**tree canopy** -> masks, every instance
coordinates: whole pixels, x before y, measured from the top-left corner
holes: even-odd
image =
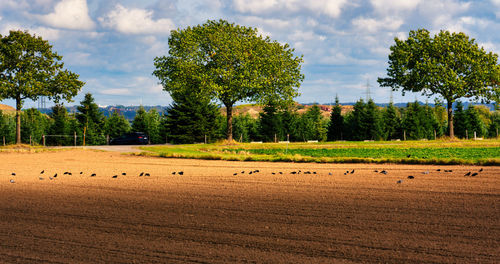
[[[25,99],[37,100],[41,96],[46,96],[57,103],[61,100],[65,100],[70,101],[78,92],[85,83],[79,80],[78,75],[63,68],[62,57],[52,50],[52,46],[45,40],[40,37],[32,35],[26,31],[10,31],[9,35],[4,37],[0,36],[0,100],[5,99],[14,99],[16,102],[16,142],[21,144],[21,129],[20,112]]]
[[[290,48],[288,44],[282,44],[269,38],[258,35],[257,29],[236,25],[223,20],[215,21],[210,19],[205,24],[172,31],[168,42],[169,46],[169,56],[155,57],[155,64],[156,70],[152,73],[158,77],[165,90],[171,93],[185,93],[189,90],[195,90],[202,96],[222,102],[226,108],[227,114],[227,139],[232,141],[232,107],[237,102],[251,102],[263,103],[272,102],[282,105],[291,104],[294,97],[298,96],[298,88],[304,76],[300,73],[302,58],[294,55],[294,49]]]
[[[487,52],[464,33],[451,33],[447,31],[441,31],[432,38],[428,30],[422,29],[410,32],[407,40],[395,39],[396,44],[390,47],[389,64],[387,71],[388,77],[377,79],[381,86],[391,87],[395,90],[401,89],[403,93],[408,92],[420,92],[425,96],[441,95],[448,103],[448,122],[450,137],[454,137],[453,128],[453,119],[452,104],[459,98],[490,99],[495,99],[499,92],[498,84],[500,79],[500,67],[497,63],[498,55],[491,52]]]

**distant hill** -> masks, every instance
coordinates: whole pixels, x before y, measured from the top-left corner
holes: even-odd
[[[0,104],[0,110],[3,112],[15,112],[16,110],[16,109],[10,106],[4,104]]]

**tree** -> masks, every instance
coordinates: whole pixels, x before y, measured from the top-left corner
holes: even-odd
[[[365,117],[366,113],[366,106],[362,98],[355,103],[353,107],[353,111],[346,117],[346,122],[345,131],[344,135],[348,138],[352,140],[363,140],[367,139],[366,130],[364,124]]]
[[[428,30],[420,29],[416,31],[410,30],[408,40],[395,39],[396,44],[390,47],[389,64],[387,71],[388,77],[377,79],[381,86],[390,87],[394,90],[400,89],[404,92],[420,92],[425,96],[441,95],[447,102],[448,122],[450,137],[454,137],[452,104],[459,98],[494,99],[499,93],[500,67],[497,63],[498,55],[491,52],[487,53],[483,48],[479,48],[478,44],[463,33],[451,33],[443,30],[432,38]]]
[[[279,139],[283,138],[282,130],[282,126],[280,116],[277,108],[274,104],[270,103],[264,107],[263,112],[260,113],[259,120],[259,125],[260,135],[262,140],[268,142],[275,142],[275,135]]]
[[[0,138],[1,142],[0,144],[3,144],[3,139],[5,136],[5,142],[7,143],[11,142],[15,142],[15,129],[16,125],[13,116],[0,110]]]
[[[125,117],[117,111],[113,111],[110,117],[106,119],[105,123],[104,128],[105,133],[111,138],[116,138],[120,136],[125,133],[129,132],[131,128],[130,125],[129,121],[125,119]]]
[[[66,109],[62,104],[57,104],[52,107],[52,111],[50,115],[53,121],[49,129],[49,134],[57,136],[49,139],[48,142],[51,144],[55,144],[60,146],[68,144],[68,140],[65,136],[69,135],[70,130],[69,121],[69,117]]]
[[[454,123],[453,130],[454,128],[454,134],[458,136],[460,138],[465,138],[467,134],[466,135],[467,126],[468,128],[467,120],[467,116],[463,108],[463,105],[461,101],[458,101],[456,104],[455,108],[456,108],[454,113],[455,117],[453,121]]]
[[[62,99],[69,101],[73,98],[85,83],[79,80],[78,75],[67,70],[63,69],[62,57],[52,50],[52,46],[46,41],[41,38],[30,34],[26,31],[10,31],[10,35],[3,37],[0,36],[0,99],[10,98],[16,100],[16,143],[21,144],[21,111],[23,103],[25,99],[37,100],[41,96],[46,96],[53,100],[57,103]]]
[[[292,99],[298,95],[298,88],[304,77],[300,72],[302,57],[296,57],[287,43],[283,45],[276,41],[271,41],[269,37],[263,38],[256,29],[241,26],[222,20],[217,21],[209,20],[205,24],[180,30],[172,30],[169,39],[169,55],[155,58],[155,63],[156,70],[152,73],[158,77],[165,91],[172,93],[187,93],[195,89],[198,94],[207,98],[218,100],[226,107],[227,133],[227,140],[232,141],[232,112],[234,103],[244,101],[262,103],[273,102],[285,106],[292,103]]]
[[[383,129],[384,138],[388,140],[393,139],[400,139],[401,137],[401,120],[399,116],[398,115],[397,110],[393,103],[391,101],[383,113],[382,119],[384,124]]]
[[[31,136],[33,142],[38,142],[38,143],[42,142],[42,137],[47,131],[49,127],[49,121],[46,115],[41,113],[40,111],[34,108],[29,108],[31,109],[25,110],[22,114],[21,118],[22,136],[22,140],[25,142],[29,142],[30,136]]]
[[[147,118],[147,113],[142,105],[141,105],[137,111],[133,121],[132,124],[132,131],[137,132],[142,132],[147,133],[147,122],[148,116]]]
[[[343,123],[344,123],[343,117],[341,113],[342,109],[339,103],[339,99],[336,95],[335,101],[335,105],[332,109],[330,117],[330,122],[328,127],[327,138],[328,141],[342,140]]]
[[[483,137],[486,133],[486,128],[483,122],[480,117],[479,113],[475,106],[471,105],[470,104],[468,108],[465,112],[465,114],[467,118],[467,127],[468,135],[469,139],[474,137],[474,132],[476,132],[476,136],[479,137]]]
[[[369,99],[365,107],[365,114],[363,119],[362,120],[363,124],[364,132],[366,136],[366,139],[375,140],[380,140],[382,137],[381,125],[380,123],[381,121],[379,111],[376,105],[372,99]]]
[[[167,109],[165,122],[167,135],[170,142],[177,143],[186,143],[205,142],[205,135],[209,139],[214,139],[215,137],[218,126],[217,119],[220,115],[220,111],[216,105],[209,100],[194,93],[188,94],[173,94],[173,102]]]
[[[102,144],[106,141],[103,133],[104,123],[104,115],[100,111],[98,105],[94,102],[94,98],[90,93],[86,93],[83,101],[80,102],[80,106],[76,107],[79,112],[80,113],[76,113],[76,118],[80,125],[81,130],[85,132],[85,143],[91,145],[95,145]]]

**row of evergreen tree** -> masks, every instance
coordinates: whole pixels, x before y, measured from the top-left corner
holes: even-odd
[[[349,140],[405,140],[432,139],[444,136],[447,131],[447,110],[439,103],[433,107],[416,102],[407,104],[407,107],[399,108],[391,104],[384,108],[380,108],[371,100],[365,102],[361,99],[354,105],[352,111],[344,114],[337,98],[329,119],[323,116],[319,106],[314,105],[301,114],[294,107],[282,109],[272,104],[265,106],[257,119],[248,114],[236,115],[233,120],[233,138],[241,142],[259,141],[270,142],[288,140],[294,142],[312,140],[324,141]],[[22,142],[29,143],[42,144],[42,135],[48,135],[45,140],[47,145],[74,145],[76,136],[76,145],[82,145],[84,133],[86,145],[97,145],[106,144],[108,138],[114,138],[131,131],[138,131],[148,133],[152,144],[176,143],[214,142],[226,138],[226,121],[218,106],[209,101],[199,98],[195,95],[173,96],[174,102],[167,109],[166,113],[162,114],[153,109],[146,111],[141,107],[131,123],[116,111],[106,118],[100,111],[91,94],[86,94],[84,99],[77,108],[78,112],[73,114],[68,112],[62,105],[55,105],[48,116],[33,108],[23,111],[21,118]],[[469,106],[466,110],[460,102],[456,107],[454,119],[454,131],[456,136],[462,138],[472,138],[475,132],[477,137],[498,137],[498,130],[500,126],[500,116],[499,111],[490,112],[487,108],[480,106]],[[15,122],[13,116],[0,112],[0,137],[5,137],[6,143],[13,143],[15,139]]]

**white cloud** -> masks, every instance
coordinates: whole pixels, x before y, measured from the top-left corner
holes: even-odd
[[[8,33],[12,30],[19,30],[24,31],[26,30],[31,34],[42,37],[45,40],[53,41],[59,39],[61,35],[61,34],[60,30],[44,27],[37,27],[33,28],[25,27],[21,25],[14,23],[6,23],[1,26],[0,30],[0,34],[5,36],[10,34]]]
[[[418,6],[421,1],[422,0],[396,0],[398,1],[390,0],[370,0],[370,1],[376,12],[381,13],[391,13],[405,11],[410,11],[414,9]]]
[[[369,18],[365,18],[361,17],[362,18],[357,18],[352,21],[352,24],[359,30],[368,32],[375,33],[381,30],[385,30],[394,31],[398,30],[404,22],[402,19],[395,17],[386,17],[382,19]]]
[[[164,19],[152,20],[153,12],[148,10],[135,8],[129,9],[117,3],[114,10],[113,10],[103,17],[98,19],[104,27],[110,28],[126,34],[140,34],[163,33],[168,33],[175,28],[173,22],[169,19],[162,18]]]
[[[130,90],[131,89],[121,88],[117,88],[115,89],[109,89],[101,90],[100,92],[101,94],[110,95],[128,95],[132,94]]]
[[[55,27],[61,28],[81,30],[88,30],[93,29],[95,25],[88,13],[88,9],[86,0],[62,0],[54,7],[54,12],[46,15],[37,16],[39,19],[48,25]]]
[[[236,10],[240,12],[246,13],[259,14],[265,12],[270,12],[286,10],[294,12],[299,12],[303,10],[308,10],[319,14],[323,14],[335,18],[341,14],[341,9],[347,2],[347,0],[249,0],[233,0],[233,4]]]

